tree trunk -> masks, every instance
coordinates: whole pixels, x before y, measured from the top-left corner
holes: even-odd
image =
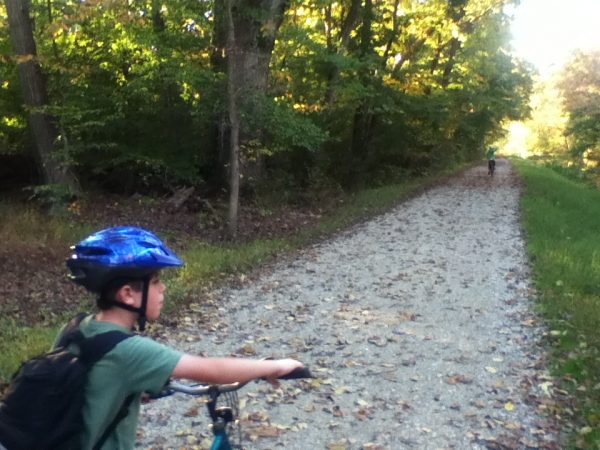
[[[227,87],[228,109],[230,136],[229,142],[230,146],[229,171],[229,188],[228,229],[229,238],[232,240],[236,239],[238,230],[239,188],[240,181],[239,156],[239,135],[240,127],[239,120],[238,99],[239,86],[235,83],[239,82],[238,78],[234,75],[237,71],[238,58],[237,45],[232,9],[232,2],[235,0],[226,0],[227,6],[226,10],[227,18]]]
[[[353,166],[351,171],[353,175],[353,180],[361,181],[365,163],[369,150],[372,133],[374,119],[372,105],[372,99],[368,97],[362,99],[355,110],[353,122],[352,135],[352,140],[350,144],[350,152]],[[373,5],[372,0],[364,0],[362,24],[360,31],[359,55],[363,63],[372,50],[372,35]],[[366,86],[371,82],[372,75],[368,66],[360,69],[359,76],[362,80],[362,84]]]
[[[224,41],[231,28],[234,36],[236,60],[234,66],[227,65],[227,72],[237,90],[237,108],[249,117],[261,117],[260,106],[267,93],[270,63],[277,33],[284,17],[285,10],[288,5],[287,0],[226,0],[228,7],[223,7],[224,0],[215,0],[215,27],[213,33],[213,52],[210,59],[216,68],[222,67],[224,54],[226,58],[228,53],[223,51]],[[249,127],[245,122],[239,121],[239,138],[242,179],[246,182],[262,178],[263,156],[259,154],[250,154],[247,144],[253,140],[262,141],[263,131],[260,127]],[[232,136],[225,129],[215,135]],[[230,124],[230,120],[216,122]],[[230,13],[230,19],[222,18]]]
[[[69,173],[67,164],[57,159],[55,149],[58,133],[51,116],[44,111],[48,104],[46,85],[37,57],[36,47],[29,12],[29,6],[27,0],[5,0],[11,37],[15,54],[19,78],[25,103],[29,116],[29,125],[34,139],[36,151],[36,157],[41,174],[46,184],[60,184],[68,186],[71,192],[78,192],[77,184],[73,176]]]

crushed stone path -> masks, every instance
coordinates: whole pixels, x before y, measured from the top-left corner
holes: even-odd
[[[189,352],[219,356],[233,354],[252,357],[292,356],[304,361],[318,378],[311,380],[287,381],[277,390],[265,383],[250,383],[240,391],[243,443],[245,449],[514,449],[560,449],[558,433],[545,410],[551,399],[551,379],[544,367],[544,351],[540,341],[544,331],[533,311],[533,296],[519,215],[519,181],[508,161],[499,158],[495,177],[488,177],[484,166],[476,166],[404,203],[385,214],[278,263],[254,279],[242,279],[239,287],[224,287],[206,294],[207,303],[214,305],[212,313],[194,304],[178,328],[162,334],[168,343]],[[209,422],[200,401],[181,394],[143,406],[138,448],[152,449],[209,448]]]

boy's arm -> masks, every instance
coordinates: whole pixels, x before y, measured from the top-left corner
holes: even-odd
[[[254,379],[265,378],[273,380],[289,373],[296,368],[303,367],[303,364],[298,361],[291,359],[269,360],[255,360],[239,358],[205,358],[185,354],[181,358],[171,374],[175,378],[182,378],[210,384],[223,384],[237,382],[245,383]]]

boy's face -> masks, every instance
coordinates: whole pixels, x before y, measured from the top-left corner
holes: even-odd
[[[148,299],[146,314],[148,320],[153,321],[157,319],[160,315],[163,306],[164,300],[164,293],[166,289],[165,284],[161,280],[159,274],[155,274],[151,279],[149,284]]]
[[[146,316],[148,321],[153,321],[159,318],[163,306],[164,298],[164,293],[166,289],[165,285],[161,280],[159,274],[155,274],[150,280],[149,284],[146,311]],[[120,289],[121,296],[122,294],[121,300],[131,304],[136,307],[140,308],[142,300],[142,290],[137,290],[128,285],[127,285]]]

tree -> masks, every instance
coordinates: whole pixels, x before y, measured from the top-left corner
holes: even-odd
[[[542,155],[558,160],[570,157],[570,138],[565,134],[568,117],[564,109],[562,93],[557,86],[557,80],[553,78],[546,80],[541,80],[536,83],[534,91],[531,97],[531,107],[532,111],[531,118],[525,124],[530,133],[527,143],[528,150],[535,155]]]
[[[337,0],[217,0],[208,3],[195,0],[112,2],[101,0],[51,2],[51,10],[46,0],[31,0],[37,47],[46,77],[48,104],[43,111],[56,119],[61,137],[69,135],[68,153],[83,184],[123,192],[165,193],[183,184],[193,184],[209,195],[230,187],[230,235],[234,235],[240,198],[267,186],[300,193],[313,183],[351,187],[364,183],[375,183],[413,171],[426,172],[432,166],[475,157],[485,143],[501,133],[502,120],[521,115],[528,92],[527,71],[510,55],[508,47],[508,20],[502,7],[513,0]],[[22,117],[13,119],[13,101],[3,95],[0,102],[12,125],[24,122]],[[13,85],[14,74],[2,67],[2,88]],[[0,46],[6,42],[6,26],[0,21]],[[228,34],[232,29],[234,41],[228,46]],[[263,182],[248,184],[250,178]]]
[[[242,175],[246,181],[262,177],[263,163],[262,144],[264,133],[261,121],[265,116],[265,105],[268,101],[268,91],[271,59],[278,31],[283,21],[287,4],[286,0],[231,0],[229,8],[222,5],[229,5],[226,0],[215,0],[215,23],[213,43],[217,46],[213,52],[212,59],[219,67],[222,63],[220,55],[226,54],[221,47],[225,36],[229,39],[230,27],[233,31],[236,53],[236,61],[231,67],[227,59],[227,75],[233,78],[232,82],[236,90],[240,112],[240,155],[242,166]],[[230,12],[230,20],[221,16]]]
[[[595,167],[600,164],[600,50],[585,52],[577,50],[562,70],[559,85],[561,89],[564,101],[564,106],[569,115],[567,132],[573,139],[573,152],[584,158],[587,165]]]
[[[70,173],[66,158],[61,159],[58,155],[58,146],[59,136],[53,118],[46,110],[49,104],[45,80],[40,67],[29,11],[29,5],[27,0],[5,0],[10,30],[25,106],[28,112],[30,129],[33,135],[34,139],[39,169],[46,183],[52,185],[64,185],[73,193],[78,192],[76,180]],[[64,135],[59,137],[64,139]]]
[[[239,189],[240,179],[240,170],[239,166],[240,158],[240,129],[238,103],[239,82],[239,78],[235,75],[238,70],[238,62],[239,50],[237,46],[235,27],[233,18],[232,3],[235,0],[226,0],[227,26],[227,65],[228,69],[227,86],[228,110],[230,137],[229,138],[230,147],[229,170],[230,181],[229,186],[228,231],[229,239],[236,239],[238,230]]]

